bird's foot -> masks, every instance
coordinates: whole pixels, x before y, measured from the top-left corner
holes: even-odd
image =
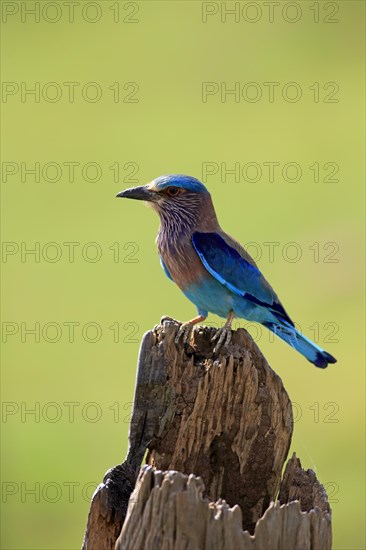
[[[175,344],[178,344],[182,336],[183,339],[183,344],[187,344],[189,342],[190,338],[193,328],[193,324],[188,322],[189,323],[182,323],[176,335],[175,340]]]
[[[228,316],[227,320],[223,328],[217,330],[216,334],[213,336],[212,341],[213,342],[217,341],[213,351],[216,354],[223,346],[226,347],[230,344],[232,336],[231,325],[235,315],[233,310],[231,310]]]
[[[186,344],[189,342],[192,332],[194,325],[196,325],[201,322],[205,320],[207,316],[205,315],[198,315],[198,316],[191,320],[187,322],[183,322],[180,327],[175,338],[175,342],[177,345],[179,341],[182,336],[183,336],[183,343]]]
[[[216,353],[223,347],[227,347],[231,341],[232,334],[231,332],[231,328],[229,327],[224,326],[223,328],[217,330],[216,334],[212,337],[212,342],[217,342],[214,348],[213,352]]]
[[[193,326],[193,324],[191,321],[187,322],[182,322],[175,319],[169,316],[164,316],[160,319],[160,323],[162,326],[164,322],[167,321],[173,322],[175,325],[179,325],[179,328],[174,340],[175,344],[178,344],[182,336],[183,336],[183,342],[185,345],[188,341],[190,337]]]
[[[178,323],[179,325],[180,322],[173,318],[169,316],[163,316],[160,320],[160,324],[163,324],[165,320],[166,321],[170,321],[176,323]]]

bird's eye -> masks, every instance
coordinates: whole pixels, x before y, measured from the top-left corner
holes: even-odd
[[[175,196],[179,194],[179,188],[172,186],[167,188],[167,191],[170,196]]]

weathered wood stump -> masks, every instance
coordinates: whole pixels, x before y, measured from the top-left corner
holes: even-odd
[[[174,471],[153,471],[152,466],[145,466],[140,473],[134,492],[131,497],[126,519],[116,545],[116,550],[137,550],[150,549],[173,550],[186,549],[213,550],[217,549],[228,550],[323,550],[331,548],[331,525],[329,508],[324,491],[318,482],[313,479],[314,474],[303,471],[298,460],[294,456],[288,464],[287,482],[291,485],[292,480],[291,473],[301,478],[305,486],[311,485],[318,498],[316,507],[306,512],[302,511],[306,506],[302,499],[308,501],[309,493],[297,487],[298,500],[292,501],[281,506],[279,502],[271,503],[261,519],[257,522],[253,536],[242,530],[242,514],[239,506],[230,507],[223,499],[213,503],[203,497],[204,485],[201,478],[192,475],[188,476]]]
[[[291,403],[279,377],[274,373],[250,336],[243,328],[232,332],[231,344],[214,356],[212,339],[216,329],[201,326],[194,329],[189,343],[175,342],[179,324],[168,320],[144,335],[139,355],[134,404],[129,433],[129,449],[125,462],[109,471],[93,497],[83,546],[83,550],[106,550],[115,549],[140,550],[155,548],[210,550],[259,549],[265,531],[270,537],[266,548],[327,550],[331,548],[330,511],[325,492],[311,471],[304,472],[295,457],[289,462],[281,485],[281,472],[289,450],[293,427]],[[151,466],[143,469],[134,488],[147,449],[146,463]],[[279,493],[280,504],[271,504]]]

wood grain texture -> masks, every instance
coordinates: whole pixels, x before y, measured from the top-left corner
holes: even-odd
[[[257,523],[253,536],[242,530],[242,517],[240,508],[236,506],[230,507],[222,498],[213,504],[203,497],[204,485],[201,478],[192,475],[188,476],[175,471],[154,471],[152,467],[146,465],[141,472],[129,505],[127,515],[120,535],[116,543],[115,550],[141,550],[148,549],[171,550],[331,550],[331,528],[330,515],[319,508],[315,508],[308,512],[302,512],[298,500],[283,505],[271,503],[264,515]]]
[[[129,499],[135,485],[136,479],[136,473],[126,462],[109,470],[105,475],[102,483],[99,485],[92,498],[92,502],[88,516],[86,530],[83,541],[82,550],[113,550],[115,542],[120,532],[126,515]]]
[[[145,342],[144,353],[140,355],[139,378],[147,382],[146,386],[137,385],[130,436],[132,450],[136,435],[136,425],[140,424],[143,417],[155,426],[153,436],[148,444],[147,463],[161,470],[174,469],[186,474],[193,473],[203,478],[209,500],[215,501],[222,496],[230,505],[238,504],[242,511],[244,528],[252,531],[256,523],[275,496],[279,488],[281,473],[290,445],[293,427],[291,403],[279,377],[273,371],[248,333],[243,328],[232,332],[232,342],[217,356],[213,355],[212,337],[217,330],[207,327],[194,328],[189,345],[174,344],[178,325],[171,322],[164,322],[163,326],[157,326]],[[159,419],[154,420],[150,411],[159,412]]]
[[[297,458],[293,457],[288,464],[281,484],[281,473],[291,441],[293,426],[291,403],[279,377],[274,373],[250,336],[243,328],[233,332],[231,343],[217,354],[213,353],[212,338],[217,329],[206,327],[195,327],[188,343],[174,343],[180,324],[172,321],[165,321],[145,334],[140,348],[133,409],[129,432],[129,447],[125,462],[108,471],[92,499],[82,550],[113,550],[119,533],[116,549],[135,550],[155,549],[178,550],[329,550],[331,546],[331,518],[325,492],[311,470],[304,472]],[[146,450],[148,466],[139,474]],[[280,502],[272,503],[280,489]]]
[[[287,503],[295,500],[299,501],[303,511],[308,511],[315,507],[319,508],[330,515],[331,511],[325,489],[317,479],[314,471],[310,469],[306,471],[302,469],[300,461],[294,453],[290,460],[287,462],[280,488],[279,497],[278,497],[281,504]]]

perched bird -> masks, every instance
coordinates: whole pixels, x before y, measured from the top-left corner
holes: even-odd
[[[177,338],[187,335],[192,326],[206,319],[209,311],[228,320],[216,335],[216,350],[231,339],[231,325],[235,316],[260,323],[293,347],[317,367],[324,368],[337,361],[334,357],[316,345],[297,330],[281,303],[277,295],[261,273],[253,259],[239,243],[222,230],[218,222],[210,194],[204,185],[196,178],[184,175],[165,175],[157,178],[147,185],[128,189],[118,193],[117,197],[127,198],[147,201],[159,214],[161,222],[157,239],[158,250],[162,266],[167,276],[176,283],[185,295],[197,308],[198,316],[181,325]]]

